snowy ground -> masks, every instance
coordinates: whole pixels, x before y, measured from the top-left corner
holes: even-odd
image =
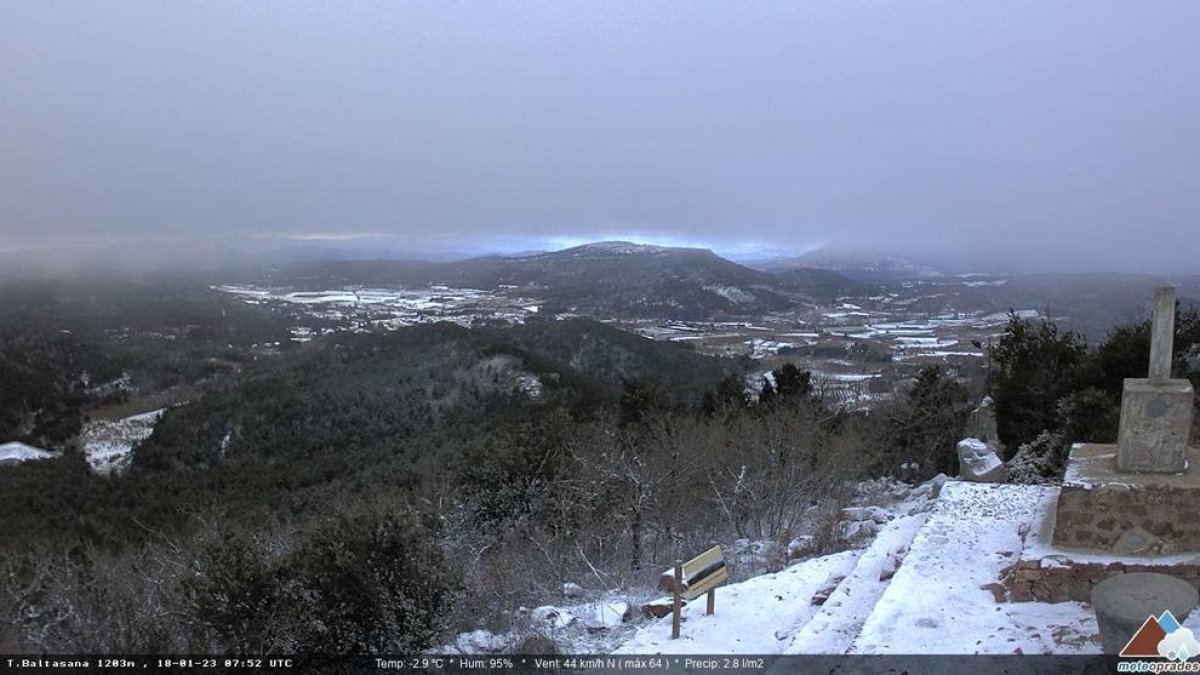
[[[1100,647],[1092,640],[1098,631],[1091,609],[1082,603],[997,603],[991,591],[982,587],[1001,579],[1001,570],[1016,561],[1022,550],[1025,536],[1039,523],[1042,501],[1054,488],[952,481],[945,484],[933,513],[913,540],[910,551],[852,645],[851,653],[944,654],[1097,653]]]
[[[997,602],[991,588],[1026,550],[1045,546],[1040,540],[1058,489],[1050,487],[962,482],[941,477],[912,489],[882,480],[862,484],[856,506],[843,510],[848,531],[866,534],[864,547],[798,562],[780,572],[762,575],[716,589],[715,615],[706,615],[703,597],[684,607],[680,639],[670,639],[671,618],[642,619],[613,593],[592,601],[523,611],[532,629],[553,640],[562,653],[670,654],[996,654],[1099,654],[1098,631],[1091,607],[1082,603]],[[463,634],[440,652],[479,653],[512,650],[523,634],[496,635],[480,631]],[[1200,624],[1200,614],[1184,624]],[[602,618],[605,604],[613,608]]]
[[[25,461],[47,459],[57,457],[57,455],[53,453],[19,442],[11,442],[0,444],[0,464],[13,464]]]
[[[431,651],[441,654],[483,654],[521,651],[521,641],[535,636],[554,643],[566,653],[583,654],[609,653],[627,639],[637,629],[630,620],[638,609],[617,591],[611,591],[589,600],[578,598],[560,604],[517,609],[513,629],[505,633],[493,633],[486,630],[477,630],[460,634],[451,642]]]
[[[911,541],[928,517],[927,512],[898,517],[887,523],[859,558],[857,564],[810,621],[799,630],[783,651],[787,654],[814,654],[847,653],[856,637],[906,555]]]
[[[830,578],[849,574],[862,551],[846,551],[799,564],[777,573],[758,576],[741,583],[718,588],[716,592],[714,616],[705,616],[706,604],[704,598],[697,599],[684,608],[680,640],[670,640],[671,617],[656,621],[639,631],[615,652],[628,654],[780,654],[797,630],[804,626],[821,608],[810,604],[811,598]]]
[[[127,468],[132,449],[152,433],[154,426],[165,409],[157,410],[113,421],[93,421],[86,425],[80,439],[83,451],[89,464],[97,474],[119,473]]]
[[[1097,627],[1090,607],[1081,603],[999,603],[985,586],[1000,579],[1004,568],[1016,561],[1030,532],[1038,527],[1055,488],[946,481],[930,510],[920,499],[937,487],[927,484],[889,508],[849,509],[851,517],[867,516],[884,523],[868,548],[802,562],[780,573],[755,578],[717,590],[716,616],[703,616],[704,602],[687,607],[680,640],[669,640],[670,617],[657,621],[640,630],[617,650],[622,653],[957,654],[1098,654]],[[833,574],[837,585],[824,605],[814,606],[810,601],[815,591]]]

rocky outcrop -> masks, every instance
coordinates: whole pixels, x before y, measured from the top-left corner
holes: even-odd
[[[995,446],[987,443],[977,438],[966,438],[958,443],[957,448],[961,479],[976,482],[1004,482],[1007,477],[1007,469],[1000,457]]]
[[[993,446],[1001,460],[1005,455],[1005,448],[1000,442],[998,435],[994,400],[989,396],[983,398],[979,405],[970,413],[964,431],[965,437],[978,439],[989,445]]]

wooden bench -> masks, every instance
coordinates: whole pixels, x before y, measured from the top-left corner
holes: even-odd
[[[673,597],[673,612],[672,639],[678,638],[680,630],[681,618],[680,610],[684,600],[691,600],[707,593],[707,603],[706,614],[710,615],[715,613],[715,588],[728,580],[728,569],[720,546],[715,546],[687,562],[677,561],[674,567],[665,571],[660,579],[660,587],[670,592]]]

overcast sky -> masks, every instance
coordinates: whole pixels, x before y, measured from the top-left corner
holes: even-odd
[[[961,2],[477,2],[66,2],[11,0],[0,4],[0,248],[185,237],[389,235],[412,249],[535,248],[613,237],[714,246],[720,250],[799,250],[831,244],[1001,257],[1100,269],[1200,270],[1200,2]]]

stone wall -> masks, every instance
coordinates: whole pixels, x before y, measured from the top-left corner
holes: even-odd
[[[1186,551],[1200,551],[1200,488],[1175,485],[1131,486],[1119,484],[1096,486],[1064,485],[1059,496],[1054,533],[1055,546],[1103,550],[1121,554],[1169,554]]]
[[[1180,564],[1085,563],[1075,562],[1063,562],[1053,559],[1039,560],[1022,560],[1007,570],[1007,575],[1002,586],[1006,592],[1008,599],[1014,602],[1040,601],[1053,603],[1071,601],[1090,602],[1092,589],[1099,582],[1115,574],[1138,572],[1154,572],[1175,576],[1200,589],[1200,562]],[[997,593],[997,601],[1005,600]]]

